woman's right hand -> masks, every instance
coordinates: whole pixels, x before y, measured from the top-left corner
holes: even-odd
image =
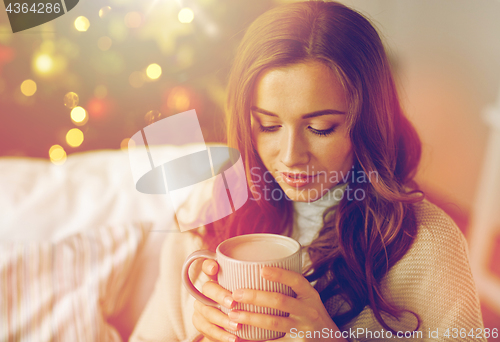
[[[238,340],[236,336],[224,330],[224,328],[235,331],[240,327],[236,322],[232,322],[227,315],[217,308],[203,304],[195,299],[194,308],[194,313],[192,321],[196,329],[204,335],[202,342],[208,341],[227,342],[234,342]],[[226,308],[231,308],[234,304],[231,292],[221,287],[217,282],[217,275],[219,267],[216,261],[209,259],[205,259],[202,265],[202,271],[211,279],[203,285],[202,290],[203,294]]]

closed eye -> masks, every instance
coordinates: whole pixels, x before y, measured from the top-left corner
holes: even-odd
[[[261,132],[274,132],[278,130],[280,126],[281,125],[267,126],[259,125],[259,128]]]
[[[307,128],[314,134],[320,136],[327,136],[331,134],[335,131],[336,127],[337,126],[334,126],[328,129],[324,130],[319,130],[315,129],[310,126]]]
[[[327,136],[333,133],[335,130],[337,126],[334,126],[328,129],[324,130],[319,130],[315,129],[308,125],[308,129],[314,134],[320,136]],[[276,132],[281,126],[279,125],[267,126],[259,125],[259,130],[262,132],[268,132],[268,133],[272,132]]]

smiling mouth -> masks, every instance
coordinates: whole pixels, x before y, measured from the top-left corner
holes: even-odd
[[[302,173],[298,173],[280,172],[281,176],[282,174],[282,179],[289,185],[295,187],[299,187],[304,186],[312,182],[313,180],[317,175],[317,174],[313,175],[309,175]]]
[[[299,179],[303,178],[314,177],[314,175],[308,175],[304,173],[297,173],[281,172],[281,174],[291,179]]]

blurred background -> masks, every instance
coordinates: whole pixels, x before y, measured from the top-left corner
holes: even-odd
[[[6,12],[0,11],[0,156],[31,157],[49,159],[55,164],[63,164],[68,154],[101,149],[126,149],[130,137],[152,121],[191,109],[196,109],[206,142],[223,141],[223,106],[227,76],[237,46],[247,26],[260,14],[272,7],[290,1],[248,0],[112,0],[82,1],[65,15],[41,26],[12,34]],[[475,235],[488,236],[479,247],[484,251],[480,258],[471,249],[474,267],[485,269],[476,273],[482,297],[485,326],[500,329],[500,233],[489,228],[479,233],[474,223],[487,148],[493,129],[484,119],[485,108],[500,103],[500,0],[341,0],[372,19],[384,38],[393,64],[406,112],[419,131],[424,147],[418,181],[430,199],[447,211],[470,240]]]

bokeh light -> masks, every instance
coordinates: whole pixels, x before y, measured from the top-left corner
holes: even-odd
[[[142,21],[142,17],[140,13],[138,12],[130,12],[126,14],[124,20],[125,25],[129,28],[137,28],[141,26]]]
[[[47,74],[51,72],[53,69],[54,64],[53,60],[51,56],[47,54],[40,54],[35,58],[35,62],[34,64],[37,71],[43,74]]]
[[[108,90],[106,86],[104,85],[99,85],[95,87],[94,92],[94,96],[99,99],[102,99],[106,97],[108,93]]]
[[[159,121],[162,115],[159,111],[155,110],[150,110],[152,111],[147,112],[144,119],[145,119],[146,124],[149,125],[157,121]]]
[[[111,11],[111,7],[109,6],[104,6],[106,7],[102,7],[99,11],[99,17],[102,18],[106,17]]]
[[[76,147],[80,146],[83,142],[84,138],[84,134],[81,130],[77,128],[73,128],[68,131],[66,135],[66,141],[68,145],[72,147]]]
[[[64,97],[64,104],[66,108],[72,109],[79,105],[79,97],[76,93],[72,92],[68,92]]]
[[[139,88],[143,86],[146,80],[146,76],[143,72],[139,71],[134,71],[129,77],[129,82],[131,86],[135,88]]]
[[[29,79],[23,81],[20,88],[23,95],[28,96],[28,97],[34,95],[37,90],[37,86],[35,82],[33,80]]]
[[[88,119],[88,117],[87,113],[85,109],[79,106],[78,106],[74,108],[73,108],[70,115],[72,120],[76,125],[81,126],[87,123]]]
[[[162,69],[158,64],[154,63],[152,64],[151,64],[147,67],[146,72],[147,76],[151,79],[154,80],[158,79],[161,75],[162,73]]]
[[[60,165],[64,163],[66,161],[67,157],[66,153],[62,146],[58,145],[54,145],[50,147],[49,151],[49,155],[50,159],[53,164]]]
[[[220,31],[216,24],[209,22],[210,23],[206,23],[203,28],[207,35],[213,38],[218,37],[220,33]]]
[[[91,98],[93,99],[90,99],[85,108],[86,108],[89,115],[91,117],[94,119],[99,120],[108,117],[109,114],[111,114],[113,105],[111,101],[105,100],[107,99]]]
[[[130,148],[131,149],[135,147],[135,141],[129,138],[126,138],[122,140],[120,144],[120,148],[122,151],[126,151]]]
[[[168,108],[173,110],[184,111],[189,109],[190,103],[190,99],[189,92],[184,87],[178,86],[172,89],[169,93],[167,99],[167,104]]]
[[[194,18],[194,14],[192,10],[190,8],[186,7],[180,10],[178,14],[178,20],[182,23],[190,23],[192,22]]]
[[[1,44],[1,39],[0,41],[0,71],[1,73],[1,69],[4,65],[13,61],[16,54],[16,50],[14,48],[6,46]],[[0,36],[3,34],[0,28]]]
[[[104,36],[99,38],[97,44],[99,49],[103,51],[106,51],[110,49],[112,45],[112,39],[106,36]]]
[[[52,78],[54,76],[64,74],[66,70],[68,63],[68,59],[62,54],[54,54],[54,55],[46,53],[34,53],[32,61],[32,66],[33,72],[42,77],[47,78]]]
[[[83,16],[79,16],[79,17],[75,19],[74,24],[75,27],[78,31],[83,32],[87,31],[90,25],[90,24],[89,20],[85,17]]]

